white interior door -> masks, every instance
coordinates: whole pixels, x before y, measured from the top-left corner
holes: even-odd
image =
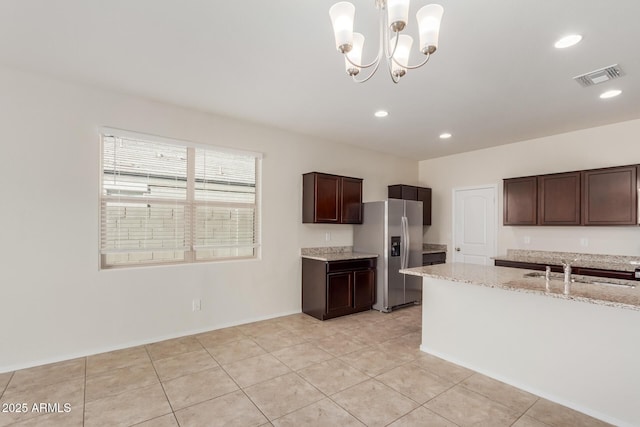
[[[453,235],[454,248],[453,253],[454,262],[458,262],[488,265],[492,264],[492,257],[496,255],[497,225],[496,186],[485,186],[481,187],[454,189],[453,194],[454,205],[453,214],[453,222],[454,226]]]

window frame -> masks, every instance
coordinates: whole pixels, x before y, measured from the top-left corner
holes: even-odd
[[[98,129],[100,150],[98,203],[99,209],[98,244],[99,270],[127,269],[127,268],[226,262],[260,260],[262,255],[262,153],[188,141],[108,127],[102,127]],[[103,250],[103,234],[106,221],[103,217],[105,204],[109,200],[113,201],[114,197],[104,195],[104,165],[105,141],[106,137],[124,138],[143,142],[156,143],[186,148],[187,158],[187,186],[185,199],[139,199],[164,204],[172,204],[184,206],[185,216],[185,237],[184,258],[180,260],[156,260],[148,262],[113,263],[108,264],[106,258],[109,253],[132,253],[145,251],[136,249],[108,250]],[[213,152],[237,155],[247,157],[253,157],[255,162],[255,178],[254,203],[250,204],[242,202],[211,202],[196,200],[195,193],[196,169],[195,158],[197,149]],[[251,206],[254,210],[253,245],[253,255],[241,255],[198,259],[196,255],[198,248],[203,246],[197,244],[196,219],[198,207],[206,206],[208,202],[210,206],[247,207]],[[129,199],[124,202],[133,203],[134,199]],[[152,247],[146,252],[154,252]]]

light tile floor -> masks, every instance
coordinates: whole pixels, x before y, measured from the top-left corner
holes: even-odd
[[[303,314],[293,315],[127,349],[4,374],[0,374],[0,404],[10,412],[0,412],[0,425],[43,426],[231,426],[464,426],[475,425],[529,427],[562,426],[601,426],[606,424],[582,414],[419,351],[421,336],[421,307],[416,306],[385,314],[371,311],[322,322]],[[51,403],[40,411],[34,411],[33,404]],[[15,406],[24,402],[27,408]]]

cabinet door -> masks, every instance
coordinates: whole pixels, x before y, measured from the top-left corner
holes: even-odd
[[[441,264],[446,262],[446,253],[442,252],[440,253],[433,253],[423,254],[422,257],[422,265],[425,266],[430,265]]]
[[[362,224],[362,180],[357,178],[341,177],[341,223],[356,224]]]
[[[405,200],[418,200],[418,191],[417,187],[413,186],[406,185],[402,185],[402,199]]]
[[[326,294],[327,301],[326,306],[326,310],[328,315],[334,314],[336,312],[350,311],[353,306],[353,272],[343,272],[341,273],[333,273],[327,275]]]
[[[580,225],[581,221],[581,215],[580,176],[580,172],[566,173],[538,176],[538,217],[540,225]]]
[[[371,269],[367,270],[354,271],[354,308],[358,309],[372,306],[375,301],[375,271]]]
[[[330,223],[335,223],[339,222],[340,206],[340,177],[332,175],[316,174],[315,181],[315,222]]]
[[[537,221],[537,177],[532,177],[504,179],[503,216],[503,225],[536,225]]]
[[[431,188],[418,187],[417,192],[417,200],[422,201],[423,205],[423,225],[431,225],[432,223],[431,208],[432,192]]]
[[[388,186],[388,198],[391,198],[407,200],[418,200],[418,187],[415,186],[400,184]]]
[[[637,195],[638,187],[636,166],[628,166],[586,171],[582,172],[582,190],[584,203],[582,217],[584,225],[637,225]]]

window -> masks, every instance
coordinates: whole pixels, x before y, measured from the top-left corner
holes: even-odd
[[[122,266],[190,262],[257,257],[259,248],[259,179],[260,156],[256,154],[191,145],[167,139],[106,129],[102,134],[101,197],[101,268]]]

